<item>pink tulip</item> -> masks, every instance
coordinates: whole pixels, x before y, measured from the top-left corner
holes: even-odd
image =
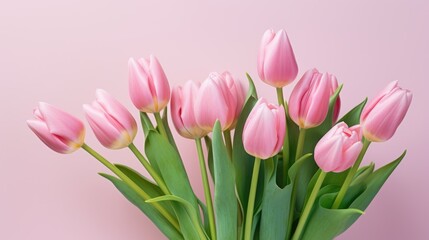
[[[289,113],[292,120],[301,128],[308,129],[320,125],[326,117],[329,109],[330,89],[330,82],[329,75],[326,73],[322,74],[315,69],[311,69],[306,72],[297,84],[290,95],[289,106]]]
[[[315,148],[314,154],[314,158],[318,166],[325,172],[341,172],[351,167],[355,162],[363,146],[361,139],[362,138],[360,126],[358,125],[349,128],[344,122],[340,122],[332,128],[320,139]]]
[[[242,140],[243,138],[243,144],[246,152],[253,156],[263,159],[270,158],[279,152],[283,144],[286,127],[284,108],[270,103],[265,98],[261,98],[257,102],[247,118],[243,131]]]
[[[208,132],[212,131],[214,125],[217,120],[219,120],[223,130],[226,130],[230,128],[234,122],[235,116],[236,115],[237,101],[236,97],[232,94],[223,76],[215,72],[209,74],[209,76],[201,85],[198,91],[197,98],[194,105],[195,118],[198,125],[203,129]]]
[[[276,33],[271,29],[268,29],[263,35],[258,56],[258,74],[262,81],[274,87],[280,88],[285,86],[292,82],[296,78],[298,71],[298,67],[295,58],[294,53],[285,30],[281,30]]]
[[[381,142],[390,139],[394,134],[400,123],[401,123],[407,112],[412,100],[412,94],[409,90],[398,87],[398,81],[394,81],[389,84],[382,92],[380,92],[374,100],[364,108],[361,117],[361,124],[365,138],[373,142]]]
[[[338,119],[341,107],[341,101],[340,96],[338,96],[333,109],[333,123],[336,123]],[[328,72],[328,77],[330,80],[330,95],[332,96],[338,88],[339,87],[337,79],[333,74],[329,74]]]
[[[80,120],[69,114],[49,104],[41,102],[34,112],[35,119],[27,120],[27,123],[30,128],[48,147],[57,152],[62,153],[72,153],[81,147],[84,143],[85,131],[84,125]]]
[[[187,81],[183,87],[178,87],[174,88],[172,92],[171,105],[171,115],[174,125],[176,129],[180,135],[186,138],[195,139],[200,138],[205,136],[208,132],[200,128],[197,123],[195,118],[194,107],[199,87],[199,84],[192,81]]]
[[[170,87],[166,76],[161,65],[155,57],[152,54],[149,59],[144,59],[142,58],[137,61],[131,57],[129,60],[129,91],[132,102],[140,111],[152,113],[159,112],[167,105],[170,98]]]
[[[230,127],[230,131],[231,130],[235,127],[245,102],[246,95],[246,91],[242,83],[239,79],[233,77],[230,73],[226,71],[226,72],[222,73],[222,76],[225,80],[229,90],[234,98],[235,98],[235,102],[236,104],[234,118],[233,122]]]
[[[96,100],[90,105],[85,104],[83,107],[88,121],[95,135],[102,145],[111,149],[118,149],[126,147],[130,145],[135,137],[137,132],[137,126],[135,120],[127,109],[107,92],[103,90],[99,89],[96,92]]]

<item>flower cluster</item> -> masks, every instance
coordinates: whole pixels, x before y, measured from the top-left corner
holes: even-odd
[[[83,106],[86,118],[95,136],[104,147],[111,149],[129,148],[149,173],[153,181],[126,166],[112,163],[86,144],[84,123],[75,117],[47,103],[40,103],[34,111],[34,119],[27,121],[28,126],[48,147],[59,153],[71,153],[82,148],[116,175],[100,174],[110,181],[135,205],[140,208],[169,239],[331,239],[346,230],[366,208],[388,177],[405,155],[374,172],[374,164],[360,167],[361,163],[371,142],[382,142],[391,138],[404,118],[412,100],[411,91],[399,87],[397,80],[391,83],[366,105],[366,100],[347,113],[339,120],[341,101],[339,96],[342,88],[334,74],[320,72],[315,68],[307,70],[296,84],[288,100],[284,101],[283,88],[292,83],[298,75],[298,66],[289,38],[284,30],[277,31],[267,30],[262,38],[257,61],[257,69],[260,79],[276,89],[279,104],[270,103],[265,97],[258,98],[252,79],[248,74],[249,86],[227,71],[221,73],[211,72],[203,82],[189,81],[171,90],[167,77],[158,59],[152,55],[147,59],[129,59],[129,97],[140,113],[142,128],[145,135],[144,154],[133,144],[137,131],[137,124],[131,113],[117,100],[103,89],[96,90],[96,100]],[[191,187],[183,162],[168,123],[167,108],[169,103],[172,123],[181,136],[195,141],[204,189],[205,204],[197,198]],[[206,156],[203,149],[203,140],[207,149]],[[210,180],[214,185],[214,192],[210,188]]]

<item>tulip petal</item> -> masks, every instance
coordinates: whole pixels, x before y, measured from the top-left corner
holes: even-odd
[[[265,63],[264,65],[265,57],[265,47],[272,41],[275,36],[275,32],[271,29],[267,29],[269,30],[266,30],[262,38],[259,50],[258,59],[258,63],[257,65],[258,69],[258,73],[261,79],[263,80],[267,79],[265,77],[264,69]]]
[[[307,97],[306,104],[303,108],[303,112],[301,114],[305,120],[304,128],[308,128],[316,126],[321,124],[325,119],[329,109],[329,101],[330,97],[329,90],[329,84],[327,74],[323,74],[322,76],[318,76],[317,80],[314,81],[313,80],[309,90],[305,96]]]
[[[50,130],[44,122],[40,120],[27,120],[27,123],[30,128],[38,137],[41,141],[45,143],[48,147],[57,152],[62,153],[69,153],[77,149],[78,148],[71,148],[60,138],[55,135],[51,134]]]
[[[156,100],[158,101],[157,105],[158,109],[155,111],[159,111],[164,108],[167,104],[170,98],[170,87],[168,81],[168,80],[162,67],[158,60],[155,56],[151,55],[150,56],[150,73],[152,77],[153,81],[153,87],[154,89],[153,96],[156,96]]]
[[[277,32],[274,38],[270,43],[266,45],[264,65],[264,71],[265,81],[271,85],[277,87],[282,87],[293,81],[297,75],[298,69],[293,51],[286,33],[284,30],[279,30],[281,31]]]
[[[132,139],[136,136],[137,125],[135,120],[131,114],[121,103],[108,93],[101,89],[96,89],[96,97],[97,101],[100,105],[105,113],[109,116],[113,125],[119,126],[123,131],[127,131]]]
[[[363,146],[362,142],[358,141],[351,146],[343,152],[343,156],[342,158],[343,160],[339,162],[338,166],[332,171],[334,172],[342,172],[346,170],[351,167],[355,162]]]
[[[221,88],[214,80],[210,78],[204,81],[199,90],[198,93],[194,108],[196,120],[198,124],[201,128],[206,130],[211,131],[217,119],[220,121],[223,131],[231,125],[228,122],[228,106],[225,98]]]
[[[276,124],[276,120],[269,109],[264,106],[255,112],[254,119],[250,119],[243,131],[243,143],[245,147],[247,152],[253,155],[262,159],[267,159],[275,154],[274,150],[276,146],[277,140],[277,132],[275,128]]]
[[[84,127],[81,121],[75,117],[52,105],[45,103],[41,102],[39,105],[39,110],[51,134],[54,134],[61,138],[66,139],[79,145],[82,140],[83,136],[82,137]]]
[[[130,58],[128,63],[129,73],[129,92],[131,99],[133,103],[139,111],[150,112],[155,112],[155,107],[152,90],[149,83],[149,76],[145,72],[142,66],[136,61],[132,58]]]
[[[99,110],[97,110],[92,106],[86,104],[83,106],[85,113],[86,117],[95,135],[102,145],[108,148],[112,148],[116,140],[121,138],[122,132],[115,127],[107,118],[105,113]]]
[[[368,133],[367,136],[371,138],[370,141],[385,141],[391,138],[394,134],[397,128],[402,121],[405,116],[411,102],[411,100],[408,100],[407,93],[404,91],[395,91],[392,93],[390,93],[383,98],[373,107],[372,112],[377,114],[368,114],[364,122],[364,132]]]

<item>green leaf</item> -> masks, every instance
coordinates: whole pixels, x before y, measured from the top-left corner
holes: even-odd
[[[252,174],[254,162],[254,157],[250,155],[245,151],[242,140],[242,134],[245,122],[250,112],[255,104],[257,100],[252,96],[248,98],[248,99],[244,106],[237,123],[235,130],[233,142],[233,161],[235,172],[237,192],[243,209],[247,209],[247,202],[249,193]]]
[[[175,195],[184,199],[193,205],[195,209],[198,209],[198,205],[193,191],[190,184],[187,174],[179,154],[176,151],[172,145],[160,134],[154,131],[150,131],[147,138],[145,146],[145,150],[146,154],[149,159],[153,159],[159,165],[161,174],[166,183],[167,186],[171,192]]]
[[[213,140],[212,145],[214,169],[214,173],[216,181],[214,203],[216,226],[216,234],[218,239],[229,239],[233,240],[237,239],[237,225],[238,205],[235,190],[235,177],[234,168],[231,161],[228,156],[227,150],[223,141],[221,128],[219,120],[217,121],[214,126],[213,133]]]
[[[179,232],[171,225],[169,221],[164,218],[151,204],[146,203],[144,199],[140,197],[137,193],[121,180],[113,176],[102,173],[98,173],[103,177],[112,182],[117,189],[133,204],[141,210],[156,226],[160,229],[162,233],[170,239],[184,239],[180,232]]]
[[[338,122],[345,122],[348,126],[352,126],[356,125],[360,123],[360,117],[363,109],[367,102],[367,97],[366,99],[351,110],[342,117]]]
[[[135,183],[142,189],[151,196],[154,197],[163,196],[164,194],[157,184],[155,184],[135,170],[127,166],[119,164],[115,164],[115,166]],[[161,204],[172,216],[176,216],[173,209],[170,204],[166,203],[161,203]]]
[[[404,151],[402,155],[392,162],[386,165],[375,171],[370,175],[366,179],[364,183],[366,186],[366,191],[362,194],[356,199],[353,202],[350,206],[352,208],[357,208],[363,211],[366,209],[372,200],[376,195],[385,182],[391,174],[396,168],[405,156],[407,151]]]
[[[176,196],[182,198],[191,204],[197,212],[199,210],[196,198],[189,181],[187,174],[180,156],[171,144],[160,134],[154,131],[149,131],[145,144],[145,151],[148,158],[151,162],[156,162],[158,166],[162,177],[171,193]]]
[[[246,76],[248,80],[249,86],[249,88],[246,99],[247,99],[246,101],[251,97],[256,98],[254,99],[258,99],[256,87],[255,88],[254,82],[250,75],[247,73],[246,72]]]
[[[155,129],[150,119],[147,114],[148,113],[142,112],[140,112],[140,117],[143,130],[145,136],[147,136],[148,132]]]
[[[150,199],[145,202],[150,203],[166,201],[171,201],[179,203],[178,205],[174,204],[176,209],[178,213],[182,215],[187,214],[189,217],[190,221],[185,224],[181,221],[181,228],[184,235],[185,239],[209,239],[205,233],[200,224],[198,212],[195,210],[194,206],[187,201],[179,197],[172,195],[166,195],[159,197]]]
[[[254,215],[252,223],[252,230],[251,239],[256,240],[261,239],[259,238],[260,234],[260,224],[262,209],[262,205],[259,205],[259,207],[257,207],[255,212]]]
[[[376,165],[372,162],[371,161],[370,165],[360,168],[354,177],[351,184],[352,186],[355,185],[359,184],[363,182],[373,173],[375,166]]]
[[[201,212],[202,212],[204,221],[203,220],[204,225],[204,229],[206,233],[209,232],[210,232],[209,220],[208,216],[208,212],[207,208],[203,202],[199,199],[197,197],[198,205],[200,206]]]
[[[330,186],[334,189],[336,190],[340,188],[348,174],[349,170],[350,169],[347,170],[339,173],[329,172],[327,173],[325,178],[321,186],[321,189],[325,187],[326,186]],[[304,205],[305,205],[310,195],[319,176],[321,172],[320,168],[314,175],[308,185],[307,190],[306,199],[305,197]],[[321,195],[323,191],[319,191],[319,195]]]
[[[263,198],[262,202],[260,224],[259,238],[264,239],[283,240],[286,236],[286,229],[288,225],[290,206],[290,201],[292,193],[293,182],[282,189],[278,186],[276,181],[277,177],[276,176],[277,172],[276,169],[277,165],[274,159],[264,160],[265,181]],[[294,164],[289,171],[289,174],[294,181],[295,177],[298,173],[298,171],[306,162],[311,161],[311,154],[306,154],[297,161]]]
[[[292,190],[292,184],[288,185],[282,189],[277,185],[275,176],[269,179],[265,184],[262,205],[262,210],[260,223],[260,227],[259,238],[262,239],[283,240],[286,236],[286,226],[288,226],[288,218],[290,209],[290,205],[288,204],[290,201]],[[267,175],[269,170],[266,169],[265,175]]]
[[[302,236],[302,239],[332,239],[348,229],[360,216],[365,210],[381,188],[385,182],[401,161],[407,152],[404,152],[401,156],[392,162],[373,172],[366,177],[365,180],[350,187],[344,199],[345,204],[350,207],[346,209],[330,209],[336,196],[338,189],[329,193],[323,195],[317,200],[314,208]],[[371,165],[368,168],[364,169],[359,177],[354,180],[356,180],[368,172],[371,172]]]
[[[175,140],[173,136],[169,125],[168,118],[168,108],[165,108],[163,112],[162,119],[163,124],[168,138],[170,143],[175,148],[178,153],[179,151],[175,142]]]
[[[336,193],[329,193],[321,196],[316,202],[316,206],[309,218],[301,239],[312,240],[328,240],[332,239],[350,226],[352,222],[360,216],[363,212],[358,209],[329,209],[335,199]],[[323,188],[328,188],[331,186],[326,186]],[[322,189],[321,191],[327,191]]]

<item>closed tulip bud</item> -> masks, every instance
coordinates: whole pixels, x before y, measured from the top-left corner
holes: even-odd
[[[373,101],[364,108],[361,117],[361,123],[364,137],[370,141],[375,142],[381,142],[390,139],[394,134],[400,123],[401,123],[407,112],[412,100],[412,94],[409,90],[401,88],[396,80],[391,83],[381,92],[377,96]]]
[[[85,131],[84,125],[80,120],[69,114],[47,103],[39,103],[38,107],[34,111],[34,115],[35,119],[27,120],[27,123],[31,130],[51,149],[59,153],[72,153],[81,147],[84,143]]]
[[[333,74],[329,74],[328,72],[328,77],[330,81],[330,95],[332,96],[338,88],[339,87],[337,79]],[[333,112],[333,123],[336,123],[338,119],[341,107],[341,100],[339,95],[334,105]]]
[[[199,126],[206,131],[211,132],[216,121],[219,120],[223,131],[230,128],[234,121],[237,106],[236,103],[237,99],[233,95],[229,89],[225,79],[219,74],[213,71],[209,76],[201,85],[198,91],[197,98],[194,106],[195,118]]]
[[[262,159],[267,159],[277,154],[282,147],[285,135],[286,125],[284,108],[270,103],[265,98],[261,98],[257,102],[246,120],[242,135],[243,143],[246,152],[255,157]]]
[[[292,120],[301,128],[306,129],[318,126],[323,122],[327,115],[329,108],[329,101],[331,93],[329,75],[326,73],[322,74],[315,69],[311,69],[306,72],[297,84],[290,95],[289,106],[289,113]]]
[[[292,82],[296,78],[298,71],[298,67],[295,58],[294,53],[285,30],[281,30],[276,33],[271,29],[268,29],[264,34],[261,41],[258,57],[258,73],[261,80],[270,85],[277,88],[280,88],[285,86]]]
[[[242,83],[239,79],[233,77],[230,73],[226,71],[226,72],[222,73],[222,76],[225,80],[229,90],[234,98],[235,98],[235,102],[236,104],[234,118],[233,122],[230,127],[230,130],[234,128],[235,128],[237,122],[242,110],[243,106],[245,102],[246,95],[246,91]]]
[[[340,122],[332,128],[320,139],[315,148],[314,154],[314,158],[318,166],[325,172],[341,172],[351,167],[355,162],[363,146],[361,139],[362,138],[360,126],[358,125],[349,128],[344,122]]]
[[[170,98],[170,87],[166,76],[158,60],[152,54],[149,59],[140,59],[137,61],[131,57],[128,62],[129,72],[129,94],[134,105],[141,111],[151,113],[160,112],[167,105]]]
[[[85,104],[84,109],[87,119],[95,135],[102,145],[111,149],[120,149],[129,146],[135,138],[137,131],[137,126],[135,120],[127,109],[107,92],[103,90],[99,89],[96,92],[96,100],[90,105]]]
[[[194,107],[199,87],[199,84],[192,81],[187,81],[183,87],[178,87],[174,88],[172,92],[171,105],[171,115],[174,125],[176,129],[180,135],[186,138],[194,139],[204,137],[208,132],[200,128],[197,123],[195,118]]]

